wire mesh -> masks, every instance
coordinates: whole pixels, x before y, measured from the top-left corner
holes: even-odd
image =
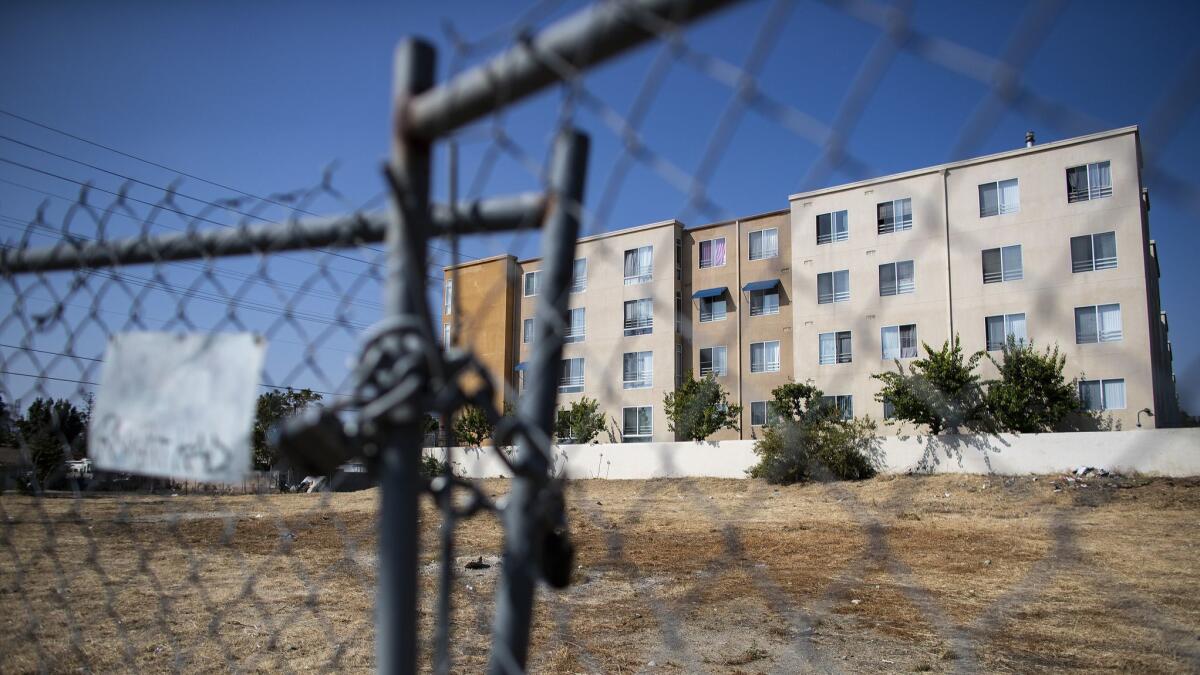
[[[688,672],[912,669],[983,670],[1088,667],[1088,648],[1155,670],[1197,668],[1195,597],[1183,585],[1134,579],[1126,568],[1097,565],[1105,546],[1144,545],[1142,540],[1102,538],[1079,516],[1084,508],[1122,503],[1116,487],[1146,488],[1133,479],[1113,479],[1111,489],[1027,502],[1035,486],[1029,478],[896,479],[869,486],[830,483],[806,490],[694,479],[618,484],[579,480],[567,483],[566,514],[580,560],[568,590],[538,594],[529,669],[551,672],[618,672],[659,668]],[[343,670],[372,668],[377,517],[374,493],[274,494],[305,477],[265,469],[241,485],[211,486],[117,476],[79,478],[45,456],[83,455],[69,410],[52,411],[49,439],[13,427],[14,460],[0,504],[4,611],[0,663],[4,670]],[[1016,110],[1065,134],[1093,132],[1104,124],[1022,81],[1022,72],[1067,3],[1036,3],[1022,16],[1000,58],[912,26],[912,3],[828,2],[825,6],[876,28],[878,36],[830,123],[760,86],[760,74],[796,5],[782,1],[757,5],[761,18],[744,63],[734,64],[689,44],[684,28],[634,9],[635,20],[656,38],[655,55],[624,112],[592,89],[586,74],[549,55],[540,55],[564,83],[551,125],[558,131],[584,125],[620,151],[593,202],[582,208],[585,235],[607,232],[633,167],[649,170],[684,198],[677,218],[734,219],[709,190],[741,123],[753,114],[819,149],[818,159],[797,179],[800,189],[825,185],[834,175],[873,176],[871,159],[853,155],[849,143],[882,78],[901,55],[984,84],[988,92],[958,132],[953,157],[976,151],[1004,114]],[[4,277],[12,308],[0,322],[1,395],[13,420],[39,399],[66,399],[86,418],[109,336],[129,330],[259,333],[272,344],[262,382],[263,391],[312,391],[326,404],[353,398],[360,335],[381,319],[385,260],[381,247],[361,242],[349,248],[105,267]],[[423,505],[420,629],[438,669],[481,670],[487,662],[502,530],[491,514],[479,517],[447,491]],[[246,195],[201,204],[173,186],[157,186],[163,197],[146,201],[85,186],[65,210],[44,209],[30,220],[3,218],[20,248],[237,227],[327,212],[356,213],[374,207],[347,204],[329,178],[314,188],[262,198]],[[640,130],[670,70],[684,68],[728,89],[727,101],[693,168],[685,167]],[[465,198],[483,197],[503,171],[523,172],[524,184],[546,189],[549,161],[509,132],[508,95],[499,92],[495,115],[450,137],[460,147],[480,147]],[[1146,180],[1192,213],[1200,212],[1195,181],[1159,165],[1154,150],[1171,142],[1195,108],[1200,52],[1182,66],[1178,84],[1148,113]],[[471,41],[447,23],[453,74],[502,47],[521,44],[560,9],[557,2],[539,2],[503,29]],[[938,533],[938,522],[972,512],[962,504],[988,488],[1000,493],[991,508],[1037,508],[998,532],[968,529]],[[638,336],[623,336],[581,376],[588,393],[612,402],[636,398],[615,375]],[[1074,638],[1064,626],[1086,611],[1135,636],[1108,649]],[[649,293],[655,331],[692,317],[656,287]],[[466,261],[461,234],[452,230],[429,254],[452,265]],[[482,327],[456,307],[450,313],[452,341],[467,345]],[[954,452],[1002,452],[999,442],[962,451],[930,440],[928,461],[954,460]],[[502,507],[508,483],[482,480],[470,495]],[[446,580],[455,611],[442,619],[435,608],[437,583]],[[558,333],[587,341],[600,330],[558,322]],[[498,251],[521,250],[529,233],[501,237]],[[622,258],[598,239],[588,259]],[[652,277],[667,281],[673,267],[659,256]],[[488,289],[480,305],[503,303],[504,288]],[[1067,646],[1024,645],[1050,635]],[[613,418],[608,433],[619,442],[623,423]],[[920,259],[919,242],[896,259]],[[963,559],[959,566],[934,564],[936,556]],[[522,396],[505,379],[503,399]],[[460,289],[460,267],[444,277]],[[435,265],[427,280],[438,285],[444,278]],[[998,577],[987,555],[1007,567]],[[1098,586],[1102,597],[1078,597]]]

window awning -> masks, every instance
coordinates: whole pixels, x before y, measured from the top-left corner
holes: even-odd
[[[755,291],[766,290],[774,288],[780,284],[779,279],[771,279],[767,280],[757,281],[747,283],[743,287],[743,291]]]
[[[693,299],[711,298],[720,296],[727,292],[727,287],[717,287],[697,291],[692,295]]]
[[[514,368],[515,371],[521,371],[525,370],[527,366],[527,362],[519,362]]]

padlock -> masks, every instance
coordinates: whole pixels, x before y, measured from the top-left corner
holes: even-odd
[[[569,585],[575,557],[575,548],[565,529],[556,528],[547,530],[542,546],[541,573],[544,580],[552,587],[559,589],[565,588]]]

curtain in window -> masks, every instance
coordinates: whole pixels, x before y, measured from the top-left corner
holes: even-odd
[[[895,220],[893,202],[884,202],[877,205],[877,211],[878,233],[882,234],[895,231]]]
[[[638,251],[636,250],[625,251],[624,266],[624,276],[628,278],[637,276],[638,272]]]
[[[582,290],[586,287],[587,277],[587,270],[586,259],[578,259],[573,262],[572,291]]]
[[[982,252],[983,283],[994,283],[1002,281],[1002,275],[1001,254],[1000,249],[987,249]]]
[[[881,296],[891,296],[897,294],[896,264],[891,263],[879,265],[879,287]]]
[[[914,266],[913,261],[901,261],[896,264],[896,287],[897,293],[912,293],[915,289]]]
[[[833,237],[834,241],[842,241],[848,239],[848,212],[843,210],[833,213],[834,220]]]
[[[761,245],[762,251],[761,256],[773,256],[778,254],[778,229],[770,229],[762,232]]]
[[[911,199],[907,198],[895,201],[895,213],[896,229],[898,230],[911,228],[912,220]]]
[[[1013,213],[1018,211],[1020,206],[1018,182],[1015,178],[1010,180],[1004,181],[999,183],[1000,193],[1000,209],[1001,213]]]
[[[1012,336],[1018,343],[1024,343],[1027,339],[1025,313],[1007,315],[1008,327],[1007,334]]]
[[[727,371],[727,353],[725,347],[712,348],[712,369],[717,374],[724,375]]]
[[[850,332],[842,332],[837,334],[837,361],[840,363],[850,362],[852,357],[851,346],[851,336]]]
[[[1068,201],[1072,202],[1084,200],[1088,199],[1088,192],[1086,183],[1087,179],[1087,166],[1076,167],[1068,168],[1066,173],[1068,194]]]
[[[986,337],[986,349],[990,351],[998,350],[1002,348],[1005,338],[1005,320],[1003,315],[985,317]]]
[[[999,214],[999,195],[996,183],[987,183],[979,186],[979,192],[980,214],[981,217],[993,216]]]
[[[832,273],[820,273],[817,278],[818,300],[818,304],[825,304],[833,302],[834,293],[833,284],[833,277]]]
[[[766,418],[766,401],[755,401],[751,403],[751,422],[753,426],[761,426],[765,424]]]
[[[916,329],[916,325],[905,325],[900,327],[900,358],[914,358],[918,356],[917,350]]]
[[[1089,179],[1089,192],[1092,199],[1111,195],[1111,185],[1110,162],[1102,162],[1095,164],[1089,165],[1088,169]]]
[[[819,363],[823,365],[836,363],[836,335],[832,333],[819,334]]]
[[[1103,381],[1103,397],[1104,409],[1109,410],[1117,410],[1126,408],[1125,393],[1125,383],[1123,379],[1107,380]]]
[[[1075,309],[1076,337],[1077,344],[1093,343],[1098,341],[1098,328],[1095,307],[1089,306]]]
[[[1093,240],[1092,235],[1083,235],[1085,236],[1072,237],[1070,241],[1072,260],[1072,272],[1076,273],[1092,271],[1094,268],[1094,263],[1092,246]]]
[[[726,262],[726,242],[724,238],[713,241],[712,248],[712,265],[717,266],[723,266]]]
[[[638,262],[639,274],[647,275],[652,273],[652,247],[647,246],[638,249]]]
[[[1102,390],[1100,381],[1082,381],[1079,385],[1079,393],[1082,405],[1085,410],[1093,411],[1102,410]]]
[[[763,313],[768,314],[777,314],[779,310],[779,294],[775,291],[765,291],[763,298]]]
[[[1122,332],[1120,304],[1110,304],[1098,306],[1099,322],[1099,341],[1114,341],[1122,339]]]
[[[900,332],[898,327],[885,327],[881,329],[882,358],[886,360],[893,360],[900,357]]]
[[[764,348],[766,370],[774,371],[779,369],[780,361],[780,343],[775,341],[765,343]]]
[[[585,308],[577,308],[569,310],[569,325],[566,337],[570,340],[575,341],[580,341],[584,338],[585,332]]]
[[[848,301],[850,297],[849,280],[849,274],[848,270],[841,270],[833,273],[834,285],[834,302],[841,302]]]
[[[1108,269],[1117,267],[1117,256],[1115,234],[1114,232],[1095,234],[1092,238],[1094,261],[1095,269]]]
[[[1021,280],[1023,276],[1021,247],[1018,245],[1005,247],[1001,249],[1003,261],[1003,281]]]

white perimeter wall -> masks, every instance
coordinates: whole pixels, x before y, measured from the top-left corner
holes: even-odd
[[[942,473],[1048,474],[1089,466],[1118,472],[1173,476],[1200,476],[1200,428],[1096,432],[981,436],[977,435],[926,437],[911,436],[879,438],[879,448],[884,473],[927,471]],[[746,469],[756,463],[752,439],[714,442],[678,442],[622,444],[564,445],[555,447],[555,469],[570,478],[642,479],[668,477],[707,477],[744,478]],[[480,450],[457,448],[450,450],[460,473],[473,478],[498,477],[510,475],[491,447]],[[443,458],[445,450],[431,449],[426,452]]]

